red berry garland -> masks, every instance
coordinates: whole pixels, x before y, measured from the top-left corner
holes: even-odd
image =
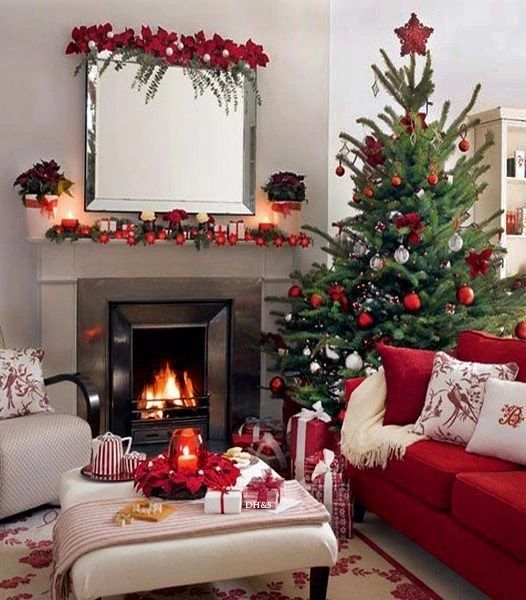
[[[297,246],[298,240],[297,236],[293,234],[289,236],[288,241],[289,245],[292,247],[293,247]]]
[[[148,245],[152,245],[155,243],[156,237],[155,233],[153,232],[149,232],[145,234],[145,239]]]
[[[107,244],[109,242],[110,238],[109,234],[104,232],[105,233],[101,233],[99,237],[99,243],[103,244]]]
[[[237,235],[235,233],[231,233],[228,237],[228,242],[230,246],[234,246],[237,245],[238,239]]]
[[[184,233],[180,232],[176,234],[175,240],[177,245],[182,246],[183,246],[186,240],[186,237]]]

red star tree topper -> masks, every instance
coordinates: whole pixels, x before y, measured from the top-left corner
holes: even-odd
[[[429,36],[433,33],[434,29],[431,27],[424,26],[420,21],[415,13],[411,13],[410,18],[406,24],[393,30],[399,38],[401,43],[401,56],[416,53],[424,56],[426,52],[426,46]]]

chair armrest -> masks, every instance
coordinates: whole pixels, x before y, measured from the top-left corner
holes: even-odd
[[[66,382],[72,382],[78,387],[86,404],[87,414],[87,421],[91,427],[93,438],[99,434],[100,422],[100,399],[97,391],[89,379],[79,373],[65,373],[51,376],[44,379],[45,386],[49,386],[57,383]]]

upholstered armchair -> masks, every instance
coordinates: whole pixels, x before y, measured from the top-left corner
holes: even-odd
[[[0,420],[0,519],[48,503],[57,502],[59,484],[62,474],[71,469],[83,466],[89,462],[91,449],[91,438],[99,433],[99,396],[88,380],[77,373],[55,375],[44,380],[46,387],[62,382],[70,382],[77,386],[86,404],[87,422],[77,416],[55,412],[44,412],[18,417]],[[5,348],[4,339],[0,329],[0,348]]]

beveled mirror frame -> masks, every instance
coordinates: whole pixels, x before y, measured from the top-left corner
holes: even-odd
[[[244,129],[243,136],[243,172],[242,197],[239,201],[211,202],[174,198],[170,200],[163,200],[154,198],[126,199],[96,197],[96,175],[97,89],[100,76],[100,63],[109,55],[105,52],[87,59],[86,64],[85,143],[85,170],[84,203],[86,212],[96,212],[127,213],[148,210],[155,212],[168,212],[174,209],[183,209],[192,214],[203,212],[219,215],[255,215],[256,127],[257,98],[254,85],[245,79],[243,87],[243,98],[236,110],[243,110]],[[169,69],[182,69],[182,67],[173,65]],[[131,94],[138,93],[134,90],[129,90]]]

